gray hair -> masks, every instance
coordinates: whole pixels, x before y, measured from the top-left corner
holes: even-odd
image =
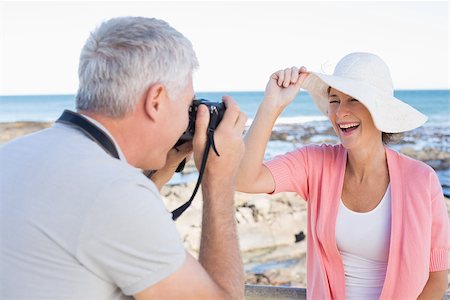
[[[171,99],[175,99],[186,86],[191,74],[198,66],[198,61],[190,41],[179,32],[170,26],[164,21],[152,18],[134,17],[121,17],[111,19],[101,24],[88,38],[81,52],[78,72],[79,76],[79,87],[76,98],[76,109],[99,113],[111,117],[122,117],[133,111],[137,103],[151,85],[157,83],[163,84],[166,88]]]

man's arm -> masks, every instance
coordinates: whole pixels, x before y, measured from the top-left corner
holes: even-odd
[[[227,108],[221,122],[215,131],[214,138],[220,157],[216,156],[215,152],[210,152],[202,183],[203,201],[203,210],[202,229],[199,261],[195,260],[191,255],[187,254],[186,260],[182,267],[170,276],[134,296],[137,300],[154,299],[244,299],[244,273],[239,248],[235,218],[234,195],[236,174],[244,151],[242,136],[246,121],[245,115],[241,113],[235,102],[229,97],[224,97],[224,102]],[[194,150],[194,158],[199,168],[206,140],[206,131],[209,120],[209,112],[205,106],[201,105],[198,110],[193,146]]]
[[[199,261],[211,277],[217,283],[230,299],[244,299],[244,276],[243,267],[240,255],[235,217],[234,194],[236,183],[236,175],[244,153],[244,145],[242,136],[247,118],[240,110],[231,97],[224,97],[223,100],[226,106],[226,111],[222,120],[215,132],[215,143],[221,157],[217,157],[211,149],[202,185],[203,201],[202,229]],[[196,147],[204,147],[206,135],[200,135],[194,142],[194,158],[199,167],[202,155],[196,156]],[[205,121],[201,120],[197,123],[196,132],[206,132]],[[202,107],[201,118],[209,113]],[[197,153],[202,154],[202,150]]]
[[[217,283],[213,281],[209,274],[205,270],[199,262],[190,254],[186,252],[186,260],[180,269],[163,280],[139,293],[134,295],[134,298],[138,300],[159,299],[213,299],[233,299],[224,292]]]

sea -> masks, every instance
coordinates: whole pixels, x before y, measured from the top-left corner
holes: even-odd
[[[408,146],[412,146],[417,149],[428,147],[435,148],[445,152],[450,152],[450,90],[396,90],[395,96],[411,105],[426,115],[429,119],[412,141],[408,141]],[[64,109],[75,110],[75,95],[15,95],[13,96],[0,96],[0,122],[16,122],[20,121],[43,122],[50,122],[56,120]],[[276,126],[291,125],[315,126],[320,127],[329,126],[327,119],[317,108],[307,92],[302,92],[285,110],[277,121]],[[250,125],[256,113],[258,107],[263,97],[263,91],[239,92],[228,91],[226,92],[197,92],[196,97],[218,102],[225,95],[230,95],[236,100],[242,111],[246,113],[249,118],[248,125]],[[267,147],[266,158],[270,158],[276,155],[292,150],[300,145],[285,141],[271,141]],[[446,195],[450,195],[450,168],[436,170]],[[174,184],[195,179],[195,174],[187,176],[177,175],[169,183]],[[402,144],[392,146],[397,149],[401,148]],[[316,138],[321,141],[321,136]]]

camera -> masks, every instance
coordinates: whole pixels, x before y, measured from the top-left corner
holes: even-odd
[[[209,110],[210,116],[210,120],[208,128],[212,129],[214,130],[217,126],[223,117],[225,109],[225,105],[221,102],[214,102],[204,99],[194,99],[189,109],[189,121],[187,130],[183,134],[178,141],[175,146],[178,146],[188,141],[192,140],[195,132],[195,126],[196,116],[199,105],[203,104],[207,106]]]
[[[208,129],[214,131],[222,119],[226,108],[223,102],[214,102],[204,99],[194,99],[189,109],[189,119],[188,126],[186,130],[179,139],[175,145],[176,147],[188,141],[192,140],[195,132],[195,126],[196,116],[199,105],[205,105],[208,107],[210,118]],[[176,172],[180,172],[183,170],[186,160],[183,160],[177,168]]]

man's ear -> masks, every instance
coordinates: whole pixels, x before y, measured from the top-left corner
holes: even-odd
[[[149,87],[144,98],[144,108],[145,112],[150,119],[155,120],[157,119],[161,110],[162,105],[167,101],[167,93],[164,85],[160,84],[154,84]]]

